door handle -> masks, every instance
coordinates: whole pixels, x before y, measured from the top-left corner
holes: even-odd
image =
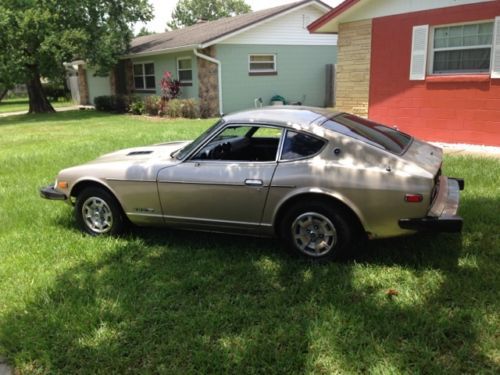
[[[258,179],[247,179],[244,181],[245,185],[250,186],[263,186],[263,181]]]

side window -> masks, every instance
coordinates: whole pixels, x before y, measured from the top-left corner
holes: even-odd
[[[325,143],[326,142],[322,140],[305,134],[292,131],[287,131],[286,137],[284,141],[282,153],[281,160],[294,160],[304,158],[315,155],[317,153],[321,150]]]
[[[153,63],[138,63],[133,65],[134,85],[135,90],[144,90],[155,91],[155,69]]]
[[[280,128],[250,125],[232,125],[227,127],[196,154],[193,159],[196,160],[220,160],[235,161],[258,162],[272,161],[276,160],[277,151],[282,131]]]

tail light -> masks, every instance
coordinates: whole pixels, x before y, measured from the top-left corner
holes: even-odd
[[[419,194],[406,194],[405,197],[405,201],[409,203],[419,203],[423,201],[423,195]]]

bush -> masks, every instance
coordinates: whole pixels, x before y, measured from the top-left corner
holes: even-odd
[[[111,96],[99,96],[94,98],[94,103],[96,110],[101,111],[108,112],[112,111],[112,103]]]
[[[140,115],[144,114],[145,110],[144,100],[140,97],[134,96],[136,97],[131,97],[130,102],[129,108],[129,112],[136,115]]]
[[[94,102],[96,110],[101,111],[108,112],[123,113],[128,112],[129,105],[129,101],[128,97],[121,95],[106,95],[104,96],[99,96],[94,98]]]
[[[144,109],[145,113],[151,116],[157,116],[160,114],[161,104],[161,99],[159,96],[153,95],[152,96],[148,96],[144,98]]]
[[[49,101],[57,101],[62,98],[65,99],[70,99],[71,94],[70,93],[64,85],[60,84],[50,83],[45,83],[47,84],[42,84],[42,89],[46,96]]]
[[[172,118],[182,117],[182,100],[178,99],[174,99],[167,102],[166,101],[165,115]]]
[[[201,117],[200,116],[200,110],[198,102],[194,99],[185,99],[181,101],[182,105],[181,109],[182,117],[192,119]]]

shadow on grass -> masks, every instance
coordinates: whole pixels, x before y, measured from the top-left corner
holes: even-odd
[[[463,251],[461,237],[453,235],[424,235],[369,243],[354,261],[318,266],[292,259],[279,250],[279,244],[273,240],[155,229],[139,229],[121,241],[115,252],[96,261],[82,263],[63,273],[49,290],[38,291],[38,297],[24,308],[7,316],[0,329],[0,341],[21,371],[32,372],[89,373],[219,373],[390,372],[459,373],[494,372],[495,364],[480,351],[477,330],[482,318],[474,315],[476,304],[497,304],[490,296],[478,296],[478,291],[488,286],[491,267],[485,258],[480,258],[476,267],[459,267],[458,260]],[[401,272],[401,280],[416,280],[405,293],[415,293],[415,300],[406,295],[404,304],[385,296],[386,288],[399,286],[383,282],[383,274],[392,272]],[[429,287],[427,279],[437,277],[434,287]],[[426,293],[418,293],[419,285]]]

